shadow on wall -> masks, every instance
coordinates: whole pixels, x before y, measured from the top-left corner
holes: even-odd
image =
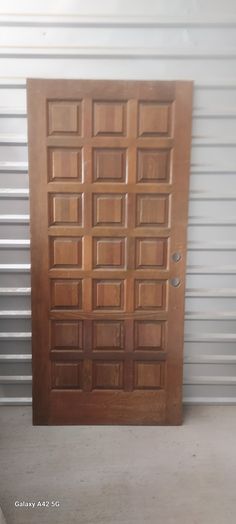
[[[5,518],[1,509],[1,506],[0,508],[0,524],[7,524]]]

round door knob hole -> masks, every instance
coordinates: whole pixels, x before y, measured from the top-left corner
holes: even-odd
[[[176,262],[180,261],[181,258],[181,254],[178,252],[174,252],[172,255],[172,259],[175,263]]]
[[[173,277],[175,278],[172,278],[170,282],[173,287],[178,287],[180,284],[180,279],[177,277]]]

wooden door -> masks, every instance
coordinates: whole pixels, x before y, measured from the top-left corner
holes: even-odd
[[[191,126],[192,82],[49,80],[29,80],[27,84],[28,94],[31,220],[33,375],[33,418],[35,424],[177,424],[181,423],[182,367],[186,243]]]

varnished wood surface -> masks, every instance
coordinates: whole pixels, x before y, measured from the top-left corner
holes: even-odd
[[[117,423],[132,424],[177,424],[181,423],[182,367],[185,270],[192,98],[192,82],[167,82],[28,80],[29,147],[31,220],[33,374],[33,411],[35,424]],[[169,284],[174,276],[181,280],[177,288]],[[177,251],[182,257],[175,263],[172,254]]]

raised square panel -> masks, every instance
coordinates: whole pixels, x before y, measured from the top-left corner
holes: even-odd
[[[138,132],[139,136],[154,136],[165,135],[169,134],[170,120],[170,108],[169,104],[160,103],[156,102],[139,102]]]
[[[51,303],[52,307],[67,308],[81,308],[82,302],[82,280],[77,281],[69,280],[53,280],[51,283]]]
[[[52,386],[54,389],[69,388],[81,388],[81,384],[82,378],[81,368],[82,364],[80,363],[64,363],[52,362]]]
[[[170,160],[169,158],[170,154],[169,150],[145,149],[138,150],[137,175],[137,182],[147,183],[164,182],[169,182],[170,174],[169,172],[170,168]]]
[[[124,327],[122,321],[110,320],[99,320],[93,322],[93,350],[104,350],[123,349],[124,345]]]
[[[136,268],[166,268],[167,264],[167,239],[163,238],[136,238]]]
[[[93,155],[93,180],[96,182],[125,182],[126,178],[126,149],[107,149],[101,148],[103,149],[95,149]]]
[[[124,102],[116,101],[96,101],[93,105],[93,132],[94,136],[125,135],[126,133],[126,105]]]
[[[164,382],[164,364],[157,362],[146,362],[136,361],[134,367],[134,381],[135,389],[159,389],[163,388]]]
[[[52,348],[57,349],[82,349],[82,321],[67,321],[60,320],[56,321],[51,321],[51,344]]]
[[[93,204],[93,225],[98,226],[123,226],[125,218],[125,195],[115,194],[95,194]]]
[[[54,101],[49,103],[48,112],[48,129],[49,135],[53,135],[58,134],[58,135],[65,134],[80,134],[81,130],[80,131],[81,109],[80,103],[75,102],[59,101]]]
[[[125,238],[98,238],[94,237],[93,242],[93,268],[119,268],[124,267],[125,249]]]
[[[140,310],[147,310],[164,309],[166,304],[166,284],[164,281],[150,280],[135,280],[135,309]]]
[[[81,225],[82,221],[82,195],[80,194],[78,195],[62,194],[51,195],[51,207],[50,211],[51,215],[51,223],[54,224],[66,223],[71,224],[75,223],[77,225]]]
[[[168,222],[168,197],[167,195],[141,194],[137,195],[136,212],[136,222],[137,226],[166,226]]]
[[[101,362],[95,361],[93,365],[93,387],[97,389],[119,389],[123,387],[123,362]]]
[[[52,244],[51,245],[51,265],[54,267],[70,266],[74,266],[81,267],[82,263],[82,238],[74,238],[72,239],[68,238],[64,238],[58,237],[60,238],[55,238],[51,240]]]
[[[49,180],[56,181],[69,181],[70,179],[73,181],[81,181],[82,165],[81,150],[65,149],[56,148],[54,149],[49,149]]]
[[[119,310],[123,309],[124,305],[124,280],[93,280],[93,309],[98,309]]]
[[[135,350],[164,350],[165,338],[165,323],[161,321],[143,320],[136,320],[135,323]]]

